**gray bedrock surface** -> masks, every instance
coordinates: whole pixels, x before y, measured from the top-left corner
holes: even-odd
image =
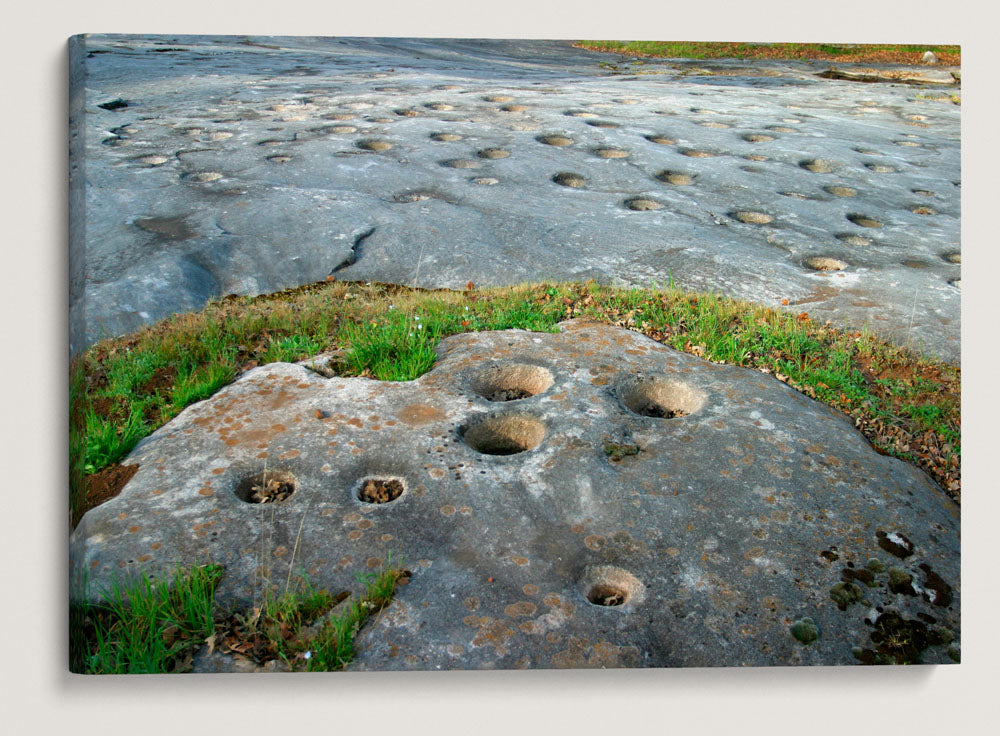
[[[876,333],[956,363],[960,357],[960,107],[940,98],[953,90],[823,79],[826,63],[745,61],[639,60],[575,49],[567,41],[538,41],[90,35],[71,42],[73,180],[71,249],[71,353],[103,337],[123,334],[221,295],[265,293],[327,278],[392,282],[431,288],[498,285],[535,280],[586,280],[638,285],[675,283],[685,289],[710,290]],[[923,75],[948,81],[950,70],[927,68]]]

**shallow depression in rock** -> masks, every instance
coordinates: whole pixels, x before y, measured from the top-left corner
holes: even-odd
[[[474,376],[471,382],[471,387],[474,392],[490,401],[509,401],[522,399],[537,395],[549,389],[554,381],[552,374],[548,369],[536,365],[520,363],[491,365]]]
[[[405,492],[406,486],[405,482],[402,478],[396,477],[367,476],[361,479],[357,485],[356,498],[360,501],[371,504],[383,504],[395,501]]]
[[[237,498],[249,504],[280,503],[290,497],[296,491],[296,482],[294,477],[290,472],[279,470],[266,470],[243,478],[237,485],[234,492]]]
[[[652,376],[645,376],[630,379],[623,382],[618,389],[618,395],[621,402],[629,411],[643,416],[667,419],[681,417],[694,413],[703,407],[707,399],[703,392],[684,382],[668,378]]]
[[[478,452],[490,455],[512,455],[530,450],[539,445],[544,438],[546,431],[545,424],[534,416],[523,414],[504,414],[487,416],[473,419],[460,431],[460,435],[467,445]]]
[[[606,607],[617,607],[630,603],[635,604],[641,602],[644,597],[644,586],[634,575],[621,568],[608,565],[587,567],[580,579],[580,592],[592,605]]]

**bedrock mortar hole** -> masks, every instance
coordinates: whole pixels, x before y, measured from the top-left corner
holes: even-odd
[[[471,387],[474,392],[490,401],[501,402],[518,400],[537,395],[549,389],[553,384],[554,380],[550,371],[544,367],[528,364],[497,364],[487,368],[473,378]]]
[[[694,413],[703,407],[707,399],[704,393],[688,384],[674,380],[656,377],[638,377],[625,382],[618,391],[620,401],[629,411],[643,416],[668,419],[681,417]]]
[[[404,493],[406,487],[403,479],[396,477],[389,477],[369,476],[361,479],[358,484],[356,498],[364,503],[377,504],[383,504],[395,501]]]
[[[818,256],[809,258],[804,261],[804,265],[811,270],[820,271],[839,271],[846,268],[847,264],[837,259],[829,257]]]
[[[639,603],[644,597],[644,586],[635,576],[623,569],[613,566],[604,565],[586,568],[580,581],[580,591],[591,604],[604,607],[615,607],[624,605],[628,603]]]
[[[490,455],[512,455],[530,450],[539,445],[544,438],[546,431],[544,423],[533,416],[521,414],[508,414],[488,416],[472,420],[467,426],[460,431],[460,435],[467,445],[478,452]]]
[[[243,502],[252,504],[273,503],[279,503],[286,500],[296,491],[296,482],[294,477],[290,472],[279,470],[267,470],[243,478],[237,485],[235,489],[235,495]]]

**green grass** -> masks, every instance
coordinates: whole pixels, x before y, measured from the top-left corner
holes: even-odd
[[[332,282],[255,298],[229,298],[211,303],[202,311],[175,317],[130,336],[95,344],[82,358],[71,382],[73,472],[71,502],[76,510],[84,503],[79,468],[90,474],[121,460],[139,441],[191,403],[206,398],[246,369],[275,360],[302,360],[329,350],[340,351],[337,373],[397,381],[414,380],[433,366],[437,344],[446,336],[465,332],[510,329],[553,331],[562,319],[581,316],[639,331],[659,341],[710,360],[744,366],[772,373],[801,391],[855,417],[860,429],[882,450],[919,464],[951,491],[957,491],[957,459],[960,455],[960,369],[897,348],[869,333],[846,333],[792,314],[707,293],[686,293],[672,284],[644,289],[619,289],[588,284],[545,283],[465,292],[412,290],[403,287]],[[912,435],[932,432],[956,459],[936,469],[910,447]]]
[[[675,58],[709,59],[714,58],[781,58],[794,59],[831,57],[848,61],[878,60],[879,55],[894,54],[914,55],[913,63],[917,63],[924,52],[929,50],[939,55],[960,55],[960,47],[953,45],[875,44],[787,43],[697,42],[583,40],[576,43],[579,47],[619,53],[624,55]]]
[[[184,655],[195,651],[213,631],[214,590],[223,572],[219,565],[207,565],[176,571],[171,580],[157,580],[144,575],[129,585],[116,584],[104,591],[102,603],[73,603],[70,609],[70,670],[82,674],[137,674],[170,672],[183,668]]]
[[[190,671],[193,655],[210,641],[216,646],[217,623],[231,635],[235,630],[237,643],[251,642],[264,661],[277,658],[292,670],[330,671],[344,668],[355,656],[354,638],[366,620],[389,604],[399,581],[409,574],[391,565],[391,555],[381,571],[357,575],[366,588],[360,600],[348,599],[337,615],[326,615],[339,601],[327,591],[314,588],[304,576],[278,597],[268,591],[260,605],[245,613],[225,614],[214,605],[214,591],[223,573],[221,565],[207,565],[176,571],[168,581],[144,576],[130,584],[113,586],[104,591],[100,603],[73,602],[70,607],[70,671],[82,674],[142,674]]]

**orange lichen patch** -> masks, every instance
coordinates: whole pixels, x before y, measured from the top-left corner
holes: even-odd
[[[138,556],[137,561],[141,563],[147,562],[153,559],[153,556],[149,554],[143,554],[143,555]]]
[[[526,595],[536,595],[539,591],[539,587],[534,584],[525,584],[522,588],[523,593]]]
[[[357,522],[357,528],[362,530],[366,530],[372,527],[375,524],[369,519],[363,519]]]
[[[585,526],[581,524],[575,524],[571,526],[571,532],[575,534],[581,533],[585,530]]]
[[[204,487],[198,490],[199,495],[207,497],[214,495],[214,490],[208,487]]]
[[[443,478],[446,474],[445,470],[441,468],[432,468],[428,470],[428,474],[435,479],[439,479]]]
[[[747,551],[744,556],[747,560],[752,560],[760,558],[764,556],[764,550],[758,546]]]
[[[671,556],[676,556],[680,554],[680,552],[679,548],[675,547],[669,547],[666,549],[666,553]]]
[[[226,468],[224,467],[217,467],[219,468],[214,468],[211,472],[215,475],[219,475],[225,472]]]
[[[555,607],[559,605],[561,601],[558,595],[550,593],[545,596],[542,601],[544,605],[551,607]]]
[[[287,555],[289,551],[287,547],[283,546],[277,546],[273,551],[273,556],[279,558]]]
[[[394,538],[392,534],[391,534],[385,533],[387,534],[382,534],[380,538],[380,541],[384,542],[388,542],[393,540]]]
[[[472,642],[473,647],[493,646],[498,656],[506,655],[510,649],[510,641],[516,633],[509,625],[507,621],[500,619],[489,624],[482,626]]]
[[[297,449],[292,449],[280,454],[278,457],[279,460],[286,460],[295,458],[301,455],[301,451]]]
[[[563,669],[570,668],[574,669],[579,668],[633,667],[637,665],[639,660],[638,648],[634,646],[618,646],[606,641],[598,642],[592,645],[585,639],[570,637],[567,642],[567,648],[552,655],[550,662],[550,667]]]
[[[378,567],[382,566],[383,562],[382,558],[374,557],[369,557],[366,561],[366,565],[369,569]]]
[[[456,644],[450,644],[447,648],[448,653],[453,656],[460,656],[465,653],[465,649],[462,645]]]
[[[455,507],[451,505],[445,505],[440,508],[440,512],[442,515],[449,516],[453,515],[456,511]]]
[[[346,423],[351,426],[359,428],[363,428],[363,423],[361,419],[356,417],[348,419]]]
[[[363,532],[359,530],[353,530],[347,535],[349,540],[354,541],[360,540],[363,536]]]
[[[512,603],[505,607],[505,614],[511,618],[532,616],[536,611],[537,606],[529,601],[520,601],[522,602]]]
[[[158,542],[155,542],[150,545],[150,549],[155,550],[153,551],[158,550],[162,547],[162,543]]]
[[[446,415],[440,410],[428,404],[411,404],[401,408],[396,415],[399,420],[411,427],[420,426],[446,419]]]
[[[128,532],[131,533],[136,533],[140,531],[141,527],[137,525],[133,525],[128,528]]]
[[[605,546],[607,541],[605,537],[600,535],[589,535],[584,539],[584,543],[587,548],[597,552]]]
[[[468,506],[463,506],[458,508],[458,512],[463,515],[467,515],[471,514],[472,510],[472,508]]]
[[[356,512],[352,512],[347,514],[343,518],[343,522],[348,523],[354,523],[358,521],[362,518],[360,514]]]

